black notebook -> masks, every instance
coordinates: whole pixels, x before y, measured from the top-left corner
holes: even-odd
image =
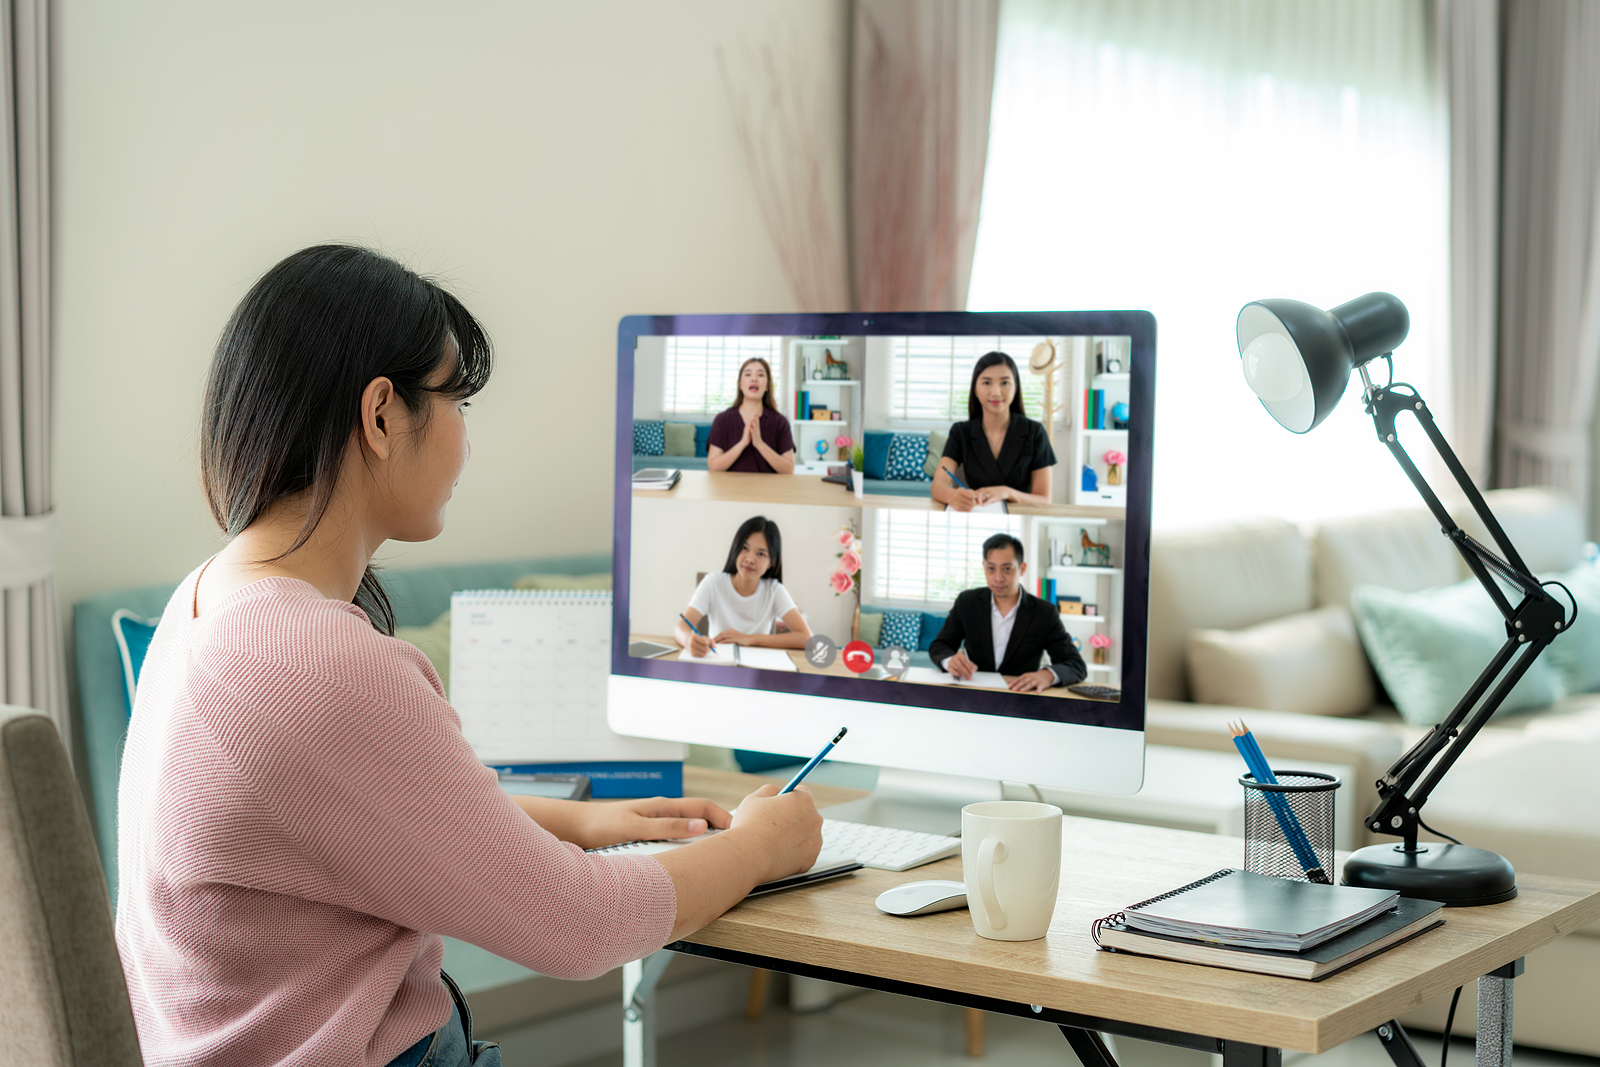
[[[1105,919],[1095,925],[1094,936],[1100,948],[1225,968],[1315,981],[1322,979],[1443,924],[1440,902],[1400,898],[1392,909],[1303,953],[1219,945],[1214,942],[1144,933]]]
[[[1228,868],[1162,895],[1130,906],[1109,919],[1141,932],[1236,946],[1302,953],[1394,907],[1398,894],[1392,891],[1304,882]]]

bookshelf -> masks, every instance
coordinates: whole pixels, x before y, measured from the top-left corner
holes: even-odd
[[[1056,599],[1076,597],[1083,605],[1095,605],[1094,615],[1061,614],[1060,618],[1068,634],[1075,639],[1085,660],[1089,682],[1121,686],[1122,624],[1124,608],[1124,568],[1114,565],[1120,562],[1124,544],[1124,524],[1121,520],[1043,516],[1030,519],[1030,528],[1024,529],[1024,538],[1041,569],[1029,572],[1053,583]],[[1113,565],[1080,564],[1083,535],[1111,547]],[[1096,634],[1111,637],[1105,664],[1095,664],[1089,639]],[[1060,561],[1069,556],[1072,562]]]
[[[864,348],[860,338],[832,337],[827,338],[792,338],[788,339],[783,376],[784,387],[780,407],[791,420],[796,448],[796,461],[803,463],[818,461],[817,442],[827,441],[826,459],[837,462],[837,450],[832,443],[837,436],[849,436],[856,445],[862,441],[862,375]],[[846,365],[849,378],[831,378],[826,376],[829,356]],[[830,417],[825,419],[799,417],[808,403],[812,410],[825,407]],[[831,418],[838,411],[840,419]]]
[[[1107,365],[1129,366],[1128,338],[1089,338],[1087,344],[1075,347],[1069,400],[1073,405],[1072,464],[1069,475],[1073,503],[1109,506],[1126,506],[1125,463],[1114,472],[1104,458],[1110,452],[1128,453],[1128,433],[1115,415],[1118,404],[1128,404],[1131,382],[1129,372],[1102,370]]]

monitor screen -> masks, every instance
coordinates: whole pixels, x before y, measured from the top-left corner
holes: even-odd
[[[841,724],[852,730],[838,758],[921,770],[1125,792],[1142,781],[1155,320],[1144,312],[629,317],[619,328],[611,724],[618,732],[808,756]]]

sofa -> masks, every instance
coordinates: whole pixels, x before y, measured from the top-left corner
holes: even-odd
[[[869,495],[928,496],[932,467],[937,465],[937,455],[928,463],[927,441],[933,440],[942,450],[944,434],[935,437],[924,431],[868,431],[864,433],[863,450],[865,459],[863,492]],[[664,467],[686,470],[707,470],[708,443],[710,420],[684,419],[635,419],[634,424],[634,449],[631,459],[632,471]],[[923,463],[913,475],[908,468],[891,472],[888,467],[890,447],[896,435],[925,442],[919,449]],[[815,455],[797,455],[797,462],[815,461]],[[838,458],[829,452],[828,461]]]
[[[1306,531],[1279,520],[1244,521],[1209,529],[1159,533],[1152,541],[1147,742],[1232,753],[1226,722],[1243,717],[1277,767],[1305,760],[1351,767],[1338,801],[1368,812],[1377,799],[1372,783],[1425,728],[1405,723],[1372,674],[1362,646],[1352,638],[1351,592],[1360,585],[1410,593],[1461,581],[1466,571],[1430,516],[1421,509],[1353,517]],[[1502,716],[1487,727],[1433,795],[1425,811],[1432,826],[1507,856],[1519,870],[1600,881],[1600,819],[1591,769],[1600,761],[1600,693],[1573,693],[1546,707]],[[173,585],[89,597],[73,607],[78,754],[113,891],[116,769],[127,713],[121,666],[111,635],[111,615],[120,607],[148,617],[160,614]],[[1600,973],[1600,923],[1572,933],[1531,955],[1519,984],[1515,1033],[1522,1044],[1600,1056],[1600,1021],[1589,1008]],[[582,574],[610,571],[609,556],[588,556],[396,570],[384,575],[401,623],[421,642],[456,588],[508,586],[530,572]],[[590,991],[550,981],[466,944],[449,942],[445,964],[473,997],[474,1015],[502,1021],[524,1018],[531,1003],[550,1012],[613,993],[615,974]],[[1543,489],[1489,493],[1491,506],[1531,567],[1540,572],[1569,570],[1583,562],[1583,523],[1573,502]],[[1363,707],[1309,709],[1293,681],[1310,676],[1347,703],[1368,694]],[[1299,648],[1286,659],[1271,644],[1278,629],[1294,636],[1308,630],[1328,647],[1320,659]],[[1442,1031],[1448,997],[1401,1016],[1409,1024]],[[1456,1017],[1456,1032],[1471,1033],[1476,997],[1467,989]],[[1284,673],[1291,683],[1278,707],[1262,696],[1285,692]],[[1232,703],[1217,697],[1232,686]]]
[[[1369,645],[1381,660],[1397,645],[1352,608],[1435,598],[1448,610],[1469,572],[1429,512],[1420,508],[1351,517],[1304,531],[1282,520],[1254,520],[1195,530],[1156,533],[1151,547],[1148,743],[1231,752],[1227,721],[1244,718],[1276,766],[1312,759],[1354,768],[1338,800],[1367,814],[1376,803],[1375,780],[1427,727],[1417,723],[1413,679],[1384,663],[1414,721],[1408,723],[1372,666]],[[1468,843],[1506,856],[1519,871],[1600,881],[1600,791],[1593,774],[1600,761],[1600,693],[1555,686],[1548,706],[1528,706],[1492,719],[1442,781],[1423,810],[1429,824]],[[1600,980],[1600,922],[1533,953],[1518,984],[1515,1030],[1518,1043],[1600,1056],[1600,1018],[1591,1010]],[[1575,502],[1552,490],[1529,488],[1487,493],[1488,503],[1529,567],[1539,575],[1584,573],[1584,523]],[[1403,1023],[1443,1031],[1449,997],[1402,1015]],[[1475,995],[1468,989],[1456,1014],[1455,1032],[1469,1035],[1475,1023]],[[1454,511],[1461,527],[1484,544],[1493,544],[1469,510]],[[1540,657],[1554,661],[1565,640],[1581,638],[1576,626]],[[1490,611],[1487,622],[1496,646],[1503,637],[1503,623]],[[1459,688],[1489,661],[1486,653],[1462,675]],[[1394,839],[1365,832],[1358,845]]]

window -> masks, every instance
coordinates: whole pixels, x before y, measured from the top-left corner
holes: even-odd
[[[888,417],[895,422],[935,424],[942,428],[968,417],[967,404],[973,366],[982,355],[997,350],[1007,353],[1018,365],[1025,412],[1034,419],[1042,413],[1043,379],[1026,370],[1033,348],[1044,338],[989,336],[900,337],[891,339],[891,393]]]
[[[923,601],[952,602],[960,591],[985,584],[981,545],[992,534],[1004,532],[1021,537],[1021,517],[989,514],[975,515],[952,512],[936,513],[888,509],[872,514],[876,525],[865,538],[870,555],[872,596],[875,601]]]
[[[755,356],[766,359],[771,369],[775,402],[781,394],[780,377],[781,338],[773,336],[681,337],[667,338],[663,412],[675,414],[714,414],[732,406],[737,398],[737,374],[744,361]]]
[[[1274,0],[1142,0],[1137,5],[1084,0],[1008,0],[1002,7],[990,138],[968,307],[975,310],[1051,307],[1149,309],[1158,321],[1153,519],[1167,527],[1265,513],[1308,522],[1377,507],[1416,507],[1416,493],[1378,440],[1352,385],[1325,424],[1303,437],[1286,432],[1267,416],[1241,376],[1233,328],[1241,306],[1262,297],[1290,297],[1328,308],[1375,289],[1392,292],[1411,310],[1411,335],[1394,355],[1395,378],[1416,385],[1448,428],[1448,151],[1428,61],[1428,8],[1419,0]],[[1402,419],[1401,440],[1416,427]]]

